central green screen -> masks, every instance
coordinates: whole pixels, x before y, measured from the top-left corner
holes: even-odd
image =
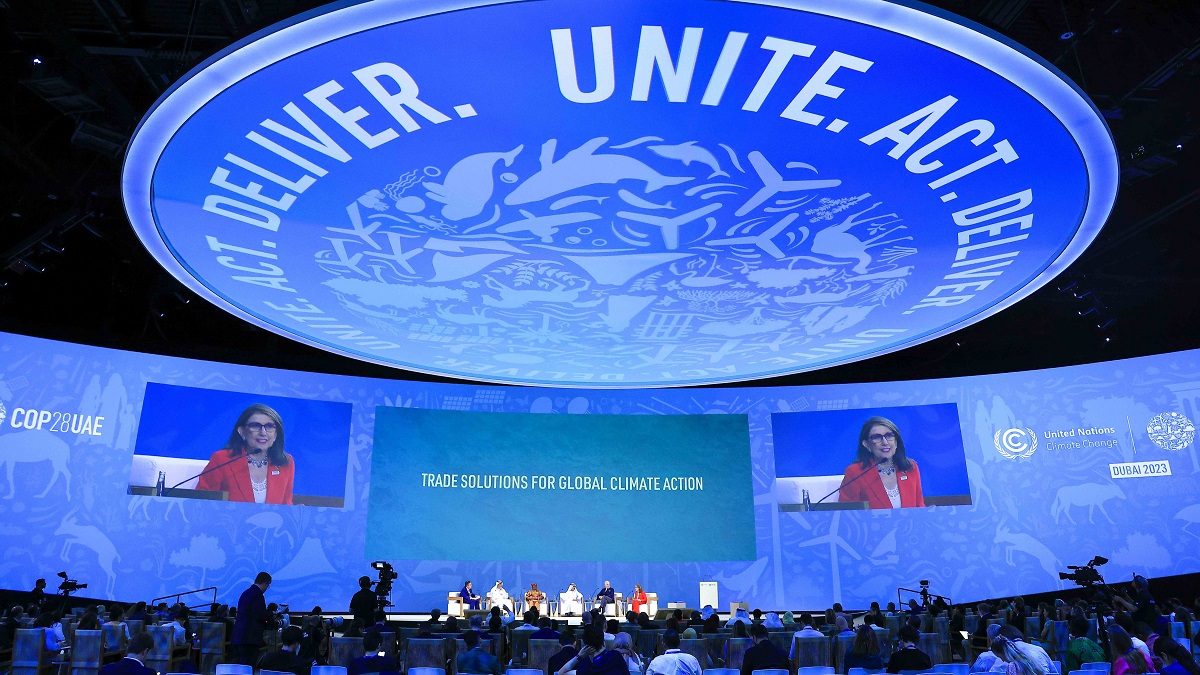
[[[490,413],[377,407],[366,556],[385,559],[456,560],[652,561],[658,562],[755,560],[755,538],[748,423],[745,415],[569,415]]]

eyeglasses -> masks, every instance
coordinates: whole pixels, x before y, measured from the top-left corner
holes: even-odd
[[[278,426],[273,422],[269,422],[264,424],[256,422],[251,422],[244,425],[250,432],[257,433],[261,431],[265,431],[268,433],[276,433]]]
[[[886,441],[890,443],[896,440],[896,436],[893,432],[888,432],[883,434],[874,434],[867,437],[868,441],[875,445],[879,445]]]

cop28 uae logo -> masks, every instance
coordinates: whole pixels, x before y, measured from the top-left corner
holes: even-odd
[[[741,380],[827,367],[916,344],[989,316],[1027,295],[1071,262],[1094,237],[1111,208],[1116,186],[1115,152],[1103,120],[1086,99],[1052,68],[1014,47],[954,21],[888,2],[564,0],[500,3],[380,0],[342,3],[250,37],[192,71],[148,113],[132,142],[124,170],[125,203],[140,237],[161,263],[208,300],[269,330],[349,356],[410,369],[491,381],[599,387],[651,386]]]
[[[1147,433],[1151,441],[1163,450],[1174,451],[1179,451],[1191,445],[1195,437],[1195,427],[1192,421],[1183,415],[1173,411],[1157,414],[1147,424]]]

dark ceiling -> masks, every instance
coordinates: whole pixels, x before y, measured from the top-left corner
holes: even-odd
[[[391,378],[440,379],[362,363],[307,347],[256,328],[200,300],[164,272],[140,245],[124,216],[118,186],[123,148],[141,116],[168,86],[197,62],[248,33],[323,3],[306,0],[0,0],[0,177],[0,330],[130,350],[268,366]],[[931,3],[1005,34],[1053,63],[1090,95],[1109,122],[1121,153],[1122,183],[1116,210],[1095,244],[1059,279],[1007,311],[956,333],[908,350],[862,362],[761,383],[798,384],[942,377],[1050,367],[1200,347],[1200,264],[1200,138],[1200,3],[1195,0],[940,0]]]

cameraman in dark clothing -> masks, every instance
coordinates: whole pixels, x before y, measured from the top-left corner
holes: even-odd
[[[368,626],[374,623],[374,617],[377,604],[377,598],[375,592],[371,590],[372,580],[367,576],[361,576],[358,582],[361,589],[353,595],[350,604],[350,612],[355,620],[359,620],[361,626]]]

